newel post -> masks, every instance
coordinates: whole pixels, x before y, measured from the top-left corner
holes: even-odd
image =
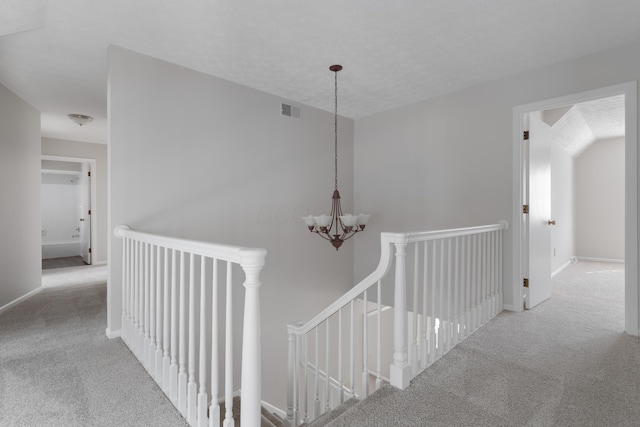
[[[409,384],[410,380],[410,367],[408,363],[407,322],[406,289],[406,257],[407,235],[398,235],[393,240],[396,250],[394,298],[394,346],[393,361],[390,367],[390,381],[391,385],[404,390]]]
[[[243,250],[241,256],[241,266],[245,274],[245,280],[244,284],[245,290],[242,363],[241,384],[241,394],[242,402],[240,415],[243,425],[250,427],[259,427],[261,422],[261,344],[260,321],[260,306],[259,289],[261,285],[259,278],[266,254],[266,250]]]

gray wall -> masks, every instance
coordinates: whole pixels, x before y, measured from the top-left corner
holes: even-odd
[[[379,251],[370,250],[378,247],[378,233],[382,231],[406,231],[461,227],[492,223],[501,219],[512,220],[514,204],[512,198],[513,109],[517,106],[640,79],[640,45],[637,44],[557,64],[368,117],[356,121],[354,146],[356,210],[373,214],[371,226],[356,242],[355,279],[361,279],[376,267]],[[505,236],[504,244],[505,304],[513,304],[512,238],[510,229]]]
[[[2,201],[0,205],[0,308],[41,287],[40,188],[40,113],[5,87],[0,84],[0,197]]]
[[[310,318],[353,285],[353,242],[348,242],[337,252],[325,241],[309,233],[301,218],[308,213],[329,212],[333,187],[333,114],[304,106],[300,120],[280,116],[281,98],[114,47],[109,50],[110,64],[109,80],[110,128],[109,158],[110,178],[110,230],[121,223],[146,232],[221,243],[264,248],[268,250],[266,265],[261,276],[263,367],[263,398],[281,408],[285,408],[287,343],[286,323]],[[353,121],[340,119],[340,185],[345,211],[351,211],[353,196]],[[121,242],[110,234],[109,330],[120,330],[121,276]],[[327,96],[332,96],[333,75],[327,73]]]
[[[622,260],[626,259],[624,247],[625,239],[624,218],[625,200],[625,141],[623,137],[597,141],[575,159],[576,204],[576,256],[583,257]]]
[[[96,160],[96,169],[92,173],[92,178],[96,180],[96,205],[92,210],[92,220],[97,222],[96,248],[92,248],[93,263],[106,263],[107,259],[108,225],[107,227],[108,211],[107,188],[108,187],[107,144],[100,144],[63,140],[44,137],[42,140],[42,154],[66,157],[75,157]]]

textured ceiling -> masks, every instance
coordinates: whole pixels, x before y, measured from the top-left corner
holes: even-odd
[[[332,111],[332,76],[327,67],[338,62],[346,68],[340,73],[340,114],[357,118],[440,95],[444,93],[628,43],[640,42],[640,3],[636,0],[461,0],[457,1],[435,0],[276,0],[266,1],[182,0],[1,0],[0,5],[0,82],[42,111],[43,136],[106,142],[107,45],[117,45],[325,110]],[[92,114],[97,120],[81,129],[65,118],[68,113]]]
[[[574,157],[578,156],[597,140],[625,136],[624,94],[577,104],[573,106],[552,125],[552,133],[554,141],[564,148],[568,153]]]

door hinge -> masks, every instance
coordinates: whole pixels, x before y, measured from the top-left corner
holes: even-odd
[[[523,134],[523,140],[529,140],[529,131],[524,131]]]
[[[92,253],[92,249],[90,248],[88,248],[88,253]]]
[[[523,286],[526,288],[530,287],[529,286],[529,280],[528,278],[524,278],[523,281]]]
[[[91,171],[88,171],[88,176],[91,177]]]
[[[88,210],[88,215],[91,215],[91,210]]]
[[[523,205],[523,214],[529,214],[529,205]]]

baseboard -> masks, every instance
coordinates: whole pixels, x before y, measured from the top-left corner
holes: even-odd
[[[108,327],[106,330],[106,335],[109,339],[113,339],[121,337],[121,332],[123,331],[119,330],[111,331]]]
[[[0,308],[0,313],[4,312],[6,310],[15,306],[40,292],[45,288],[41,286],[32,291],[1,307]]]
[[[612,259],[601,258],[591,257],[587,257],[577,256],[576,258],[581,261],[596,262],[618,263],[620,263],[624,264],[625,262],[624,260]]]
[[[568,261],[558,268],[558,269],[551,273],[551,278],[553,278],[570,265],[571,265],[571,260],[568,260]]]
[[[91,264],[97,266],[103,265],[107,265],[107,261],[101,261],[99,262],[95,262]]]
[[[509,304],[503,304],[503,310],[510,311],[517,311],[515,310],[514,310],[513,306]]]
[[[269,412],[274,413],[280,416],[281,418],[286,419],[286,411],[281,410],[281,409],[274,406],[263,400],[261,403]]]

